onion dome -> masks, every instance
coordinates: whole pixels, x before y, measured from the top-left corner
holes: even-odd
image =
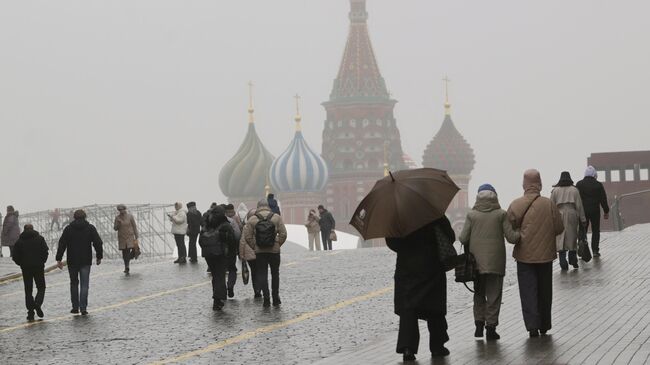
[[[296,95],[297,113],[295,117],[296,129],[294,137],[288,148],[273,162],[270,170],[271,184],[276,191],[288,193],[297,192],[317,192],[321,191],[325,188],[328,178],[328,170],[327,165],[323,159],[309,147],[301,131],[301,117],[298,104],[299,97]]]
[[[445,170],[451,175],[470,175],[474,168],[475,164],[475,157],[473,149],[457,129],[452,121],[450,113],[450,105],[448,101],[445,104],[445,117],[442,126],[425,150],[423,158],[423,166]]]
[[[228,197],[263,197],[268,176],[269,169],[275,157],[265,148],[256,132],[254,120],[254,111],[252,101],[252,84],[248,83],[251,90],[251,94],[249,98],[249,120],[247,133],[242,144],[236,153],[226,164],[221,170],[219,178],[219,182],[222,192]]]

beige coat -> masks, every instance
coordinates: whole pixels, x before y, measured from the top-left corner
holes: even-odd
[[[477,262],[479,274],[490,274],[505,275],[506,261],[505,239],[514,244],[518,243],[521,237],[520,233],[514,230],[511,223],[507,218],[507,214],[499,205],[497,194],[491,191],[479,192],[474,209],[467,214],[465,225],[459,238],[460,242],[465,245],[469,244],[470,250]]]
[[[565,229],[564,232],[557,236],[556,241],[556,247],[557,251],[562,251],[567,250],[572,251],[576,251],[580,224],[586,224],[586,218],[580,194],[577,188],[573,186],[567,186],[565,187],[556,187],[552,190],[551,197],[551,201],[557,205],[560,212]]]
[[[255,253],[281,253],[281,247],[287,239],[287,231],[280,215],[274,214],[270,221],[275,225],[277,237],[274,246],[269,248],[261,248],[256,245],[255,238],[255,227],[259,220],[256,215],[249,218],[244,228],[242,238],[249,247],[254,249]],[[270,208],[264,207],[257,210],[257,213],[266,218],[271,212]]]
[[[121,250],[133,248],[135,247],[135,240],[138,240],[139,235],[136,223],[134,217],[128,213],[124,215],[120,214],[116,216],[114,223],[114,230],[117,231],[119,249]]]
[[[308,233],[320,233],[320,226],[319,222],[320,218],[318,216],[314,215],[309,215],[305,224],[305,225],[307,229]]]

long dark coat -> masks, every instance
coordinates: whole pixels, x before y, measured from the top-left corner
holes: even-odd
[[[406,311],[414,311],[419,319],[427,320],[434,315],[445,315],[447,310],[446,273],[439,261],[437,247],[438,243],[435,230],[437,225],[451,241],[455,242],[455,235],[447,218],[442,218],[424,227],[404,238],[386,238],[388,247],[397,253],[397,258],[395,274],[395,292],[394,299],[395,313],[399,315]]]

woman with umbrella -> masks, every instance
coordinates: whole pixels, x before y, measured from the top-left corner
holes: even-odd
[[[444,214],[449,204],[459,189],[444,171],[432,169],[417,169],[397,172],[379,181],[359,206],[350,223],[367,239],[385,237],[388,247],[397,253],[397,259],[394,279],[395,283],[394,310],[400,317],[397,352],[403,355],[404,361],[413,361],[418,351],[419,343],[419,333],[418,320],[426,320],[430,334],[429,348],[433,357],[450,355],[444,345],[448,340],[446,316],[446,269],[439,251],[440,246],[450,246],[455,240],[455,235],[450,223]]]

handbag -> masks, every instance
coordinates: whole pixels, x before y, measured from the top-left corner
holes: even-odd
[[[457,264],[457,259],[458,255],[456,250],[448,236],[444,233],[440,227],[436,226],[435,231],[437,243],[438,243],[437,248],[439,260],[445,271],[449,271],[455,268]]]
[[[138,258],[141,254],[140,246],[139,244],[139,240],[137,239],[135,240],[134,241],[134,247],[132,251],[132,258],[134,259],[138,259]]]
[[[245,286],[246,285],[247,285],[249,281],[250,277],[250,272],[246,261],[241,261],[242,267],[242,280]]]
[[[587,239],[586,228],[581,224],[579,230],[579,235],[578,250],[577,254],[580,256],[583,261],[588,262],[592,259],[592,256]]]
[[[478,275],[477,264],[476,260],[474,256],[469,250],[469,244],[466,248],[463,244],[464,249],[464,253],[459,256],[459,264],[455,270],[455,281],[461,283],[466,283],[475,281]],[[468,290],[472,291],[468,286]]]
[[[338,240],[336,232],[333,230],[332,230],[329,237],[331,241],[335,242],[336,241]]]

